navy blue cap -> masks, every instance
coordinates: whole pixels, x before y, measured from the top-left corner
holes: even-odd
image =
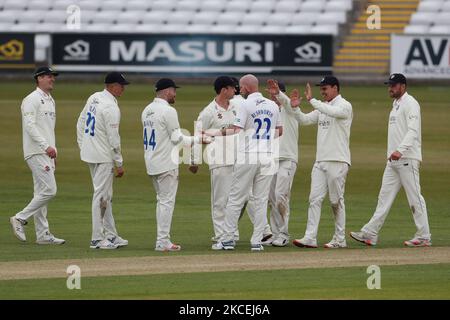
[[[406,77],[402,74],[398,73],[395,73],[391,74],[388,80],[389,81],[384,82],[384,84],[388,84],[390,85],[399,83],[404,84],[406,84]]]
[[[55,71],[51,68],[47,66],[43,66],[45,67],[40,67],[35,70],[34,75],[34,79],[37,79],[37,77],[42,75],[51,74],[58,77],[59,73]]]
[[[315,86],[323,86],[328,85],[335,86],[335,85],[339,87],[339,82],[337,78],[333,76],[326,76],[321,79],[321,81]]]
[[[159,80],[158,80],[155,86],[155,90],[158,91],[166,89],[171,87],[176,88],[181,88],[177,86],[176,86],[175,82],[171,79],[167,78],[163,78]]]
[[[117,72],[111,72],[106,75],[104,83],[107,84],[118,83],[122,85],[127,85],[131,83],[127,81],[121,73]]]

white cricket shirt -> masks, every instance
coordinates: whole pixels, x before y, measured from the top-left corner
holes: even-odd
[[[121,145],[119,131],[119,127],[121,114],[115,97],[109,91],[105,90],[93,94],[89,97],[84,108],[80,114],[77,124],[77,140],[80,150],[81,160],[90,163],[103,163],[114,162],[117,167],[123,166],[123,160],[121,152]]]
[[[197,120],[197,126],[201,126],[201,130],[216,129],[223,129],[230,128],[233,126],[239,106],[235,99],[230,100],[230,103],[227,109],[222,108],[214,99],[211,103],[202,110]],[[237,135],[230,135],[226,136],[216,136],[213,142],[206,146],[206,160],[209,165],[210,170],[218,167],[234,165],[235,161],[237,144]],[[242,100],[238,103],[241,103],[246,100]]]
[[[45,150],[50,146],[56,148],[55,143],[55,134],[54,132],[56,120],[55,102],[51,95],[46,93],[39,88],[38,88],[23,99],[21,106],[23,139],[23,148],[25,160],[36,154],[46,154]]]
[[[420,106],[414,97],[405,92],[403,96],[393,101],[393,107],[389,117],[387,158],[395,151],[402,153],[402,158],[407,158],[422,161],[421,142],[421,121]]]
[[[278,152],[277,150],[273,150],[275,144],[273,142],[275,135],[275,128],[282,126],[281,118],[279,112],[279,106],[273,101],[264,97],[261,93],[256,92],[249,95],[246,100],[242,103],[241,107],[238,111],[234,124],[236,126],[242,128],[244,132],[240,132],[239,137],[239,153],[267,153]]]
[[[171,106],[165,99],[155,98],[144,110],[141,117],[143,126],[144,150],[144,158],[148,175],[157,175],[178,168],[179,164],[179,152],[178,145],[181,143],[186,146],[190,146],[195,142],[200,144],[200,137],[185,136],[181,132],[176,109]]]
[[[280,138],[279,159],[282,160],[291,160],[298,164],[298,150],[299,128],[300,119],[297,118],[290,104],[290,98],[284,93],[280,91],[276,98],[280,103],[282,107],[280,111],[282,121],[283,125],[283,134]]]
[[[333,161],[344,162],[351,165],[351,158],[349,145],[350,143],[350,130],[353,116],[352,105],[340,95],[339,95],[329,102],[322,102],[314,98],[310,100],[311,105],[317,109],[307,114],[302,113],[298,107],[293,109],[295,116],[301,121],[302,125],[318,124],[316,155],[316,161]]]

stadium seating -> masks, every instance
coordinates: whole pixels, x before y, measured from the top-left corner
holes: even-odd
[[[0,0],[0,32],[8,32],[12,31],[49,33],[62,32],[125,32],[176,33],[188,32],[193,33],[271,33],[288,34],[321,33],[337,35],[340,25],[346,23],[348,14],[353,6],[353,0],[233,0],[227,1],[217,0],[33,0]],[[68,7],[75,4],[79,9],[81,24],[80,28],[67,28],[66,23],[67,18],[72,14],[78,14]]]
[[[408,25],[404,29],[404,33],[409,34],[450,34],[450,0],[422,0],[419,4],[416,12],[412,14]]]

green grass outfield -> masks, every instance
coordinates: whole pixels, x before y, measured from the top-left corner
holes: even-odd
[[[36,246],[32,221],[27,228],[28,243],[19,243],[10,230],[9,217],[22,209],[33,196],[31,173],[23,160],[20,102],[34,87],[32,83],[0,83],[0,141],[2,148],[0,174],[0,261],[161,255],[153,250],[156,235],[155,212],[155,195],[150,180],[145,171],[140,116],[143,109],[154,98],[152,84],[131,84],[120,101],[122,116],[120,131],[126,172],[124,177],[114,182],[114,214],[119,233],[131,242],[127,248],[105,252],[89,249],[91,226],[90,202],[92,194],[91,182],[87,166],[79,160],[75,126],[79,114],[89,94],[102,89],[102,84],[66,83],[59,77],[53,95],[57,104],[57,122],[56,129],[58,153],[57,182],[59,192],[50,205],[48,214],[51,230],[56,236],[65,238],[68,242],[62,247]],[[341,94],[353,104],[354,116],[351,135],[352,166],[347,179],[346,190],[347,230],[358,230],[371,216],[376,204],[386,157],[387,121],[391,106],[391,101],[384,86],[343,86]],[[427,203],[434,246],[450,246],[450,92],[447,87],[412,86],[408,91],[420,102],[422,110],[423,161],[421,172],[422,192]],[[206,166],[202,166],[197,175],[192,175],[185,165],[180,165],[180,181],[171,232],[173,241],[182,245],[183,251],[178,255],[201,254],[224,254],[210,251],[212,231],[210,212],[210,191],[209,174]],[[316,126],[300,129],[300,160],[292,191],[290,230],[292,238],[303,236],[306,223],[311,168],[315,157]],[[412,237],[415,229],[405,196],[401,191],[380,234],[378,248],[400,247],[403,241]],[[201,109],[213,99],[214,93],[211,86],[182,85],[178,92],[176,105],[182,127],[192,132],[193,123]],[[115,276],[113,283],[131,283],[130,291],[117,293],[117,297],[188,298],[190,290],[181,288],[168,295],[163,280],[159,291],[144,295],[137,285],[133,294],[132,284],[140,281]],[[333,217],[326,199],[323,207],[318,239],[320,245],[331,239],[334,228]],[[241,242],[236,251],[230,254],[248,253],[251,226],[246,216],[240,224]],[[433,280],[438,273],[448,277],[448,273],[436,271],[439,266],[419,267],[422,279],[430,279],[429,284],[425,280],[420,290],[434,290]],[[322,272],[318,271],[314,284],[316,292],[315,298],[331,298],[328,287],[320,281]],[[47,284],[44,280],[30,280],[24,298],[36,296]],[[263,254],[270,256],[271,252],[301,250],[291,245],[285,248],[268,248]],[[0,288],[22,286],[22,280],[0,282]],[[448,298],[450,290],[449,286],[437,291],[433,298]],[[0,298],[17,297],[12,290],[0,290]],[[202,274],[207,289],[209,281],[213,282],[217,274]],[[351,275],[355,270],[348,268],[328,272]],[[192,298],[209,295],[205,288],[199,296],[193,293]],[[344,297],[361,297],[351,295],[353,288],[349,288]],[[356,248],[360,245],[349,240],[349,247]],[[309,277],[314,278],[314,271],[300,270],[300,275],[304,272],[311,272]],[[165,276],[150,276],[144,279],[157,279]],[[305,296],[292,294],[289,298],[301,298]],[[288,86],[289,90],[295,87],[302,89],[303,85]],[[256,273],[262,276],[271,274],[263,271]],[[245,283],[247,279],[244,273],[241,282]],[[240,285],[236,285],[232,290],[239,291]],[[267,299],[280,297],[275,293]],[[313,88],[315,95],[319,97],[317,88]],[[312,109],[307,106],[303,106],[306,112]],[[391,267],[400,270],[408,267]],[[60,297],[59,293],[48,298]],[[295,271],[284,271],[287,275]],[[52,288],[54,279],[48,285]],[[400,280],[397,285],[404,286]]]
[[[265,300],[270,299],[282,300],[296,299],[450,299],[448,284],[450,277],[450,264],[437,264],[421,266],[381,266],[381,288],[369,290],[366,283],[368,276],[365,268],[358,267],[346,268],[289,270],[223,272],[207,274],[203,273],[173,274],[140,276],[82,277],[80,290],[67,290],[66,279],[48,279],[1,281],[0,297],[10,299],[169,299],[173,300],[182,299],[220,300],[235,299]]]

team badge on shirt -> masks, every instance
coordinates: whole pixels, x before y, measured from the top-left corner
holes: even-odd
[[[236,116],[236,111],[234,110],[232,110],[233,115]]]
[[[43,103],[44,105],[44,100],[43,99],[40,100],[42,105]]]
[[[218,118],[220,119],[224,118],[223,117],[221,113],[218,113]]]

